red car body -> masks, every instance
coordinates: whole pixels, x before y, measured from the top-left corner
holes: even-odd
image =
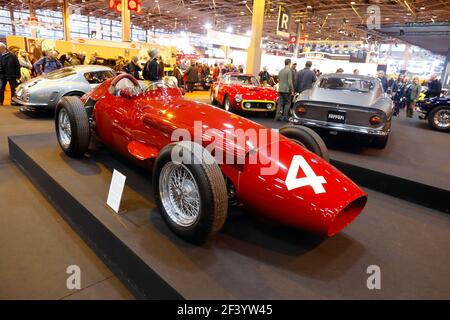
[[[219,146],[227,153],[236,150],[246,157],[252,152],[257,152],[261,160],[253,165],[246,161],[243,165],[231,164],[220,164],[220,169],[226,178],[235,188],[236,198],[254,213],[294,227],[330,236],[341,230],[359,214],[365,205],[367,199],[365,193],[347,177],[327,162],[298,144],[274,131],[274,134],[279,140],[279,157],[274,160],[278,170],[274,175],[263,175],[260,170],[265,160],[270,160],[275,144],[264,145],[261,139],[249,138],[244,148],[236,147],[234,139],[229,139]],[[203,147],[207,147],[211,139],[205,136],[207,129],[213,128],[219,132],[227,132],[231,129],[248,129],[273,131],[249,120],[216,107],[186,99],[178,88],[161,88],[131,97],[114,96],[109,89],[113,79],[105,82],[91,92],[81,98],[86,108],[93,107],[92,116],[96,137],[109,147],[143,165],[155,159],[163,147],[173,142],[171,136],[174,130],[182,128],[194,134],[195,121],[202,121]],[[316,176],[322,177],[326,182],[323,186],[325,192],[319,193],[308,185],[289,190],[286,183],[287,177],[295,156],[301,156],[308,164]],[[293,178],[300,178],[306,175],[299,169]]]
[[[276,108],[276,103],[278,96],[278,92],[271,87],[261,86],[255,76],[241,73],[228,73],[212,84],[210,95],[211,93],[211,101],[216,102],[224,107],[228,111],[264,112],[274,112]],[[226,103],[226,98],[229,98],[229,109]],[[254,79],[250,84],[246,79],[247,79]],[[240,79],[243,81],[233,81],[233,79]]]

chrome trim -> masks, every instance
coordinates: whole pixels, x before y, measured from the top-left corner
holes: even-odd
[[[12,101],[18,104],[23,106],[40,107],[47,107],[51,105],[47,104],[40,104],[36,103],[26,102],[16,97],[14,97],[13,96]]]
[[[338,124],[327,122],[322,121],[305,119],[301,119],[293,117],[289,117],[289,122],[296,124],[300,124],[309,127],[323,128],[324,129],[337,131],[344,132],[361,134],[377,136],[386,136],[390,134],[390,129],[386,131],[368,128],[356,126],[348,125],[343,126]]]

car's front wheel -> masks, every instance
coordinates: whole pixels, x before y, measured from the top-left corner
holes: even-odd
[[[211,104],[215,106],[216,104],[217,106],[217,101],[214,96],[214,91],[212,88],[210,91],[210,100]]]
[[[436,107],[430,112],[428,116],[428,120],[430,127],[434,129],[439,131],[450,132],[450,106],[443,106],[439,107]]]
[[[55,128],[59,144],[64,152],[69,156],[74,158],[83,156],[88,149],[91,137],[89,119],[87,113],[83,104],[78,97],[68,96],[62,98],[60,102],[58,103],[55,114]]]
[[[196,244],[204,243],[210,236],[221,229],[226,219],[228,208],[228,195],[226,185],[221,170],[210,154],[205,151],[202,147],[191,142],[184,142],[167,145],[161,152],[154,165],[153,178],[154,193],[157,204],[163,218],[171,230],[183,239]],[[181,155],[183,162],[173,159],[174,154]]]
[[[225,95],[224,100],[224,109],[229,112],[233,112],[233,109],[232,109],[230,100],[228,95]]]

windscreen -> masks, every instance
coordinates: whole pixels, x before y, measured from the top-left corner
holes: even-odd
[[[326,89],[341,90],[346,90],[363,92],[367,92],[371,91],[374,87],[374,83],[369,80],[353,78],[329,77],[325,77],[320,80],[318,87]]]
[[[231,84],[251,85],[255,86],[259,86],[259,82],[255,76],[241,75],[230,75],[229,78],[228,83]]]

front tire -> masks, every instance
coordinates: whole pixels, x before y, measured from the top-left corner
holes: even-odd
[[[89,119],[84,105],[78,97],[66,96],[61,99],[57,106],[55,114],[55,127],[58,141],[65,154],[71,157],[76,158],[83,156],[88,149],[91,137]]]
[[[440,107],[436,107],[429,113],[428,118],[428,122],[431,128],[435,129],[434,130],[446,132],[450,132],[450,106],[442,106]]]
[[[224,111],[225,110],[229,112],[233,113],[233,108],[231,107],[231,103],[228,95],[225,95],[224,100],[224,104],[223,102],[224,107]]]
[[[216,106],[218,104],[216,99],[214,97],[214,91],[215,90],[211,89],[210,96],[210,101],[212,105]]]
[[[165,147],[161,152],[155,163],[153,173],[154,173],[153,182],[155,199],[164,221],[175,234],[188,241],[195,244],[202,244],[212,235],[222,228],[226,219],[228,208],[228,195],[226,185],[221,171],[214,159],[202,146],[187,141],[185,142],[171,144]],[[172,154],[182,155],[182,162],[173,159]]]
[[[309,128],[302,126],[294,125],[288,125],[279,129],[279,133],[295,142],[323,159],[328,162],[330,158],[329,153],[324,141],[322,139],[316,132]]]

